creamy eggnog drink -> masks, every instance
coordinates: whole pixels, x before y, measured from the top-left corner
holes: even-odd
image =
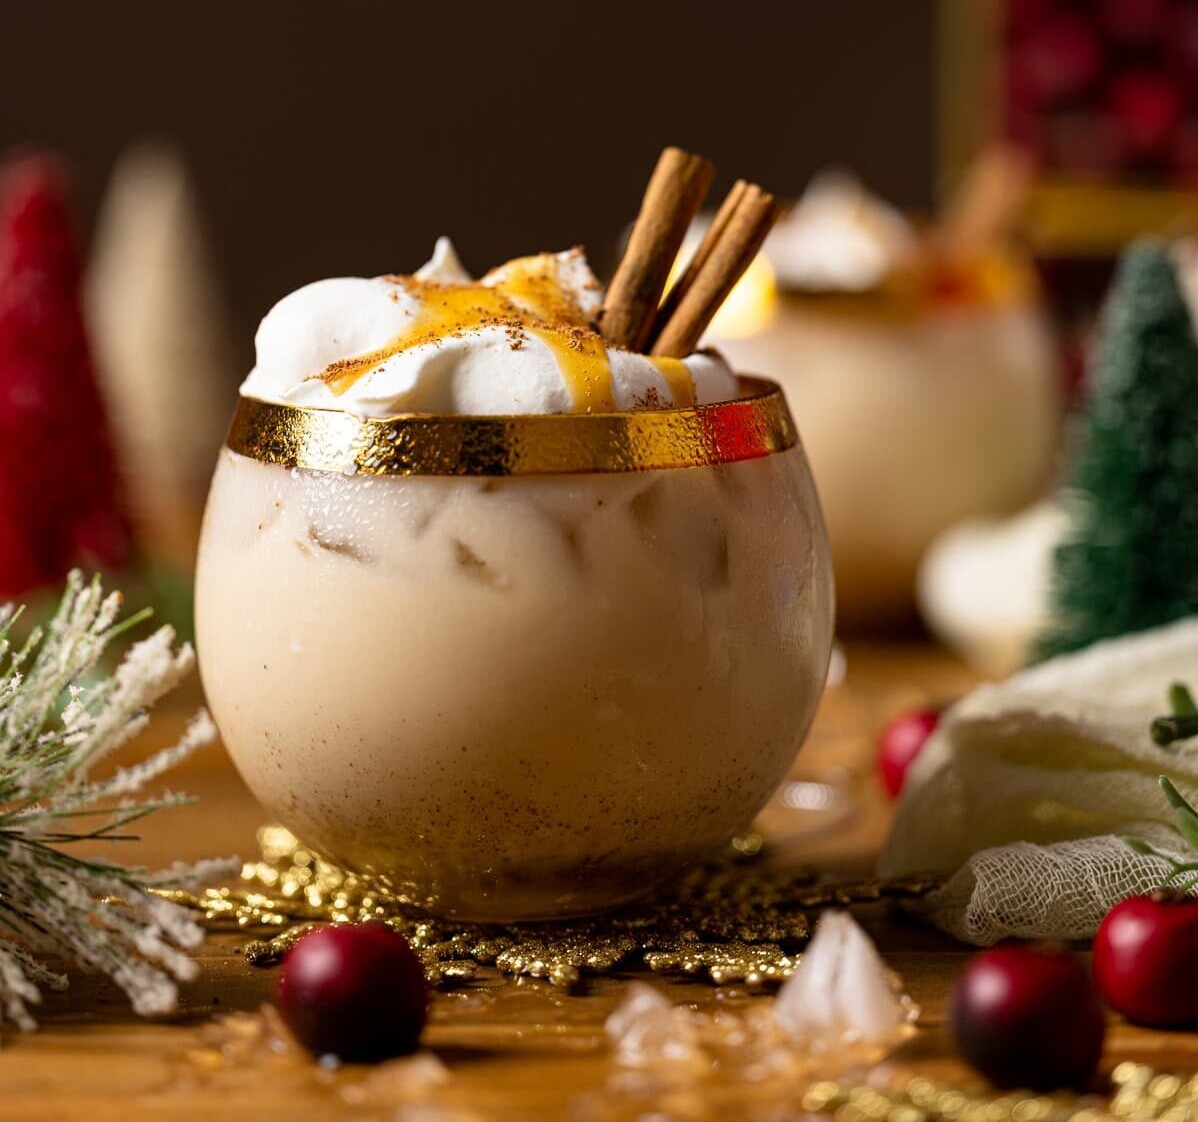
[[[767,330],[718,343],[739,369],[766,370],[779,381],[803,426],[804,441],[819,489],[835,564],[841,624],[875,629],[911,613],[919,562],[935,538],[964,519],[1018,510],[1043,492],[1058,454],[1063,401],[1058,349],[1039,295],[1034,269],[1008,237],[993,232],[984,241],[956,234],[952,256],[945,254],[947,218],[932,232],[918,232],[906,219],[853,181],[834,174],[818,179],[770,237],[769,255],[783,292]]]
[[[231,756],[262,803],[318,853],[380,878],[435,912],[477,919],[541,918],[590,912],[634,898],[713,850],[750,822],[791,764],[822,688],[831,639],[831,579],[819,505],[783,399],[771,383],[736,377],[715,353],[658,357],[619,348],[594,330],[605,297],[579,250],[516,260],[472,281],[443,239],[431,262],[413,276],[319,281],[284,298],[262,321],[256,357],[210,492],[197,573],[197,644],[205,690]]]

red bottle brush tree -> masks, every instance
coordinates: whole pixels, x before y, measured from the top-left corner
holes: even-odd
[[[119,481],[103,405],[92,362],[80,304],[81,254],[67,196],[65,175],[57,160],[42,154],[26,154],[9,160],[0,170],[0,600],[59,581],[72,564],[92,568],[119,568],[131,560],[132,546],[129,525],[121,506]]]

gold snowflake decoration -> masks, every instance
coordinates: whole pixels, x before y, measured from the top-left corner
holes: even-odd
[[[278,933],[244,945],[245,959],[255,966],[275,965],[290,946],[317,923],[381,920],[405,936],[421,957],[432,985],[449,986],[470,980],[485,966],[508,976],[543,979],[573,989],[589,976],[638,967],[705,978],[716,984],[739,983],[755,986],[783,980],[792,973],[812,929],[810,913],[821,908],[923,896],[941,883],[933,876],[827,884],[805,868],[771,869],[754,861],[762,848],[759,834],[737,839],[727,857],[692,871],[668,896],[592,919],[554,923],[489,925],[437,920],[418,910],[406,899],[320,859],[281,826],[265,826],[259,833],[261,858],[242,867],[240,885],[208,888],[199,893],[168,891],[162,894],[202,912],[209,924]]]

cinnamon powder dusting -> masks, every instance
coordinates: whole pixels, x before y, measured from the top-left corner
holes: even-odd
[[[335,395],[344,393],[364,375],[393,356],[417,347],[433,345],[487,328],[501,328],[512,351],[524,348],[528,335],[535,335],[552,350],[570,391],[575,411],[613,411],[611,372],[604,342],[570,293],[561,288],[551,257],[541,256],[517,260],[503,267],[502,275],[489,284],[450,284],[403,276],[386,277],[419,305],[409,328],[385,346],[367,354],[337,360],[313,377],[325,382]]]

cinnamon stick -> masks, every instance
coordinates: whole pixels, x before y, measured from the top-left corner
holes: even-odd
[[[669,273],[690,223],[700,208],[714,176],[714,167],[708,160],[671,146],[664,150],[650,179],[624,255],[607,292],[600,318],[600,331],[610,344],[629,350],[640,351],[645,348]]]
[[[1034,169],[1029,155],[1013,145],[994,144],[984,150],[968,168],[961,182],[950,198],[930,236],[932,251],[949,260],[964,261],[983,252],[1002,240],[1010,231],[1023,207],[1032,184]]]
[[[676,311],[683,297],[689,292],[702,268],[723,235],[730,220],[749,185],[744,179],[737,179],[716,213],[682,274],[669,290],[657,311],[648,342],[652,346]]]
[[[744,187],[685,293],[681,296],[668,320],[663,324],[650,352],[656,356],[680,358],[692,353],[711,320],[760,249],[780,212],[779,200],[758,186],[750,184]]]

